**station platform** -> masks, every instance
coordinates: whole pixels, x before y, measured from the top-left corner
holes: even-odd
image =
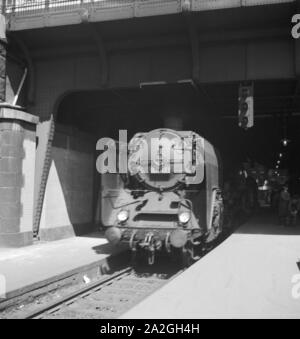
[[[101,233],[95,233],[84,236],[76,237],[51,242],[39,243],[26,247],[20,248],[12,248],[0,249],[0,272],[1,282],[5,281],[6,288],[5,289],[6,294],[4,298],[0,299],[0,308],[2,303],[8,300],[50,284],[76,274],[97,265],[106,264],[109,259],[123,250],[122,248],[112,248]]]
[[[292,278],[300,273],[297,263],[300,259],[300,224],[296,227],[284,227],[277,224],[276,217],[269,210],[265,210],[241,227],[221,244],[199,261],[169,283],[122,316],[123,319],[153,318],[160,319],[188,319],[213,318],[300,318],[300,299],[294,299],[292,291],[293,287]]]

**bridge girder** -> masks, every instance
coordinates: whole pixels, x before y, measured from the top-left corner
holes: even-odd
[[[11,36],[22,42],[31,58],[31,63],[36,74],[32,77],[36,82],[35,104],[33,108],[34,113],[46,118],[53,114],[57,103],[64,94],[74,91],[108,88],[137,87],[143,82],[159,82],[172,83],[187,79],[192,79],[200,84],[279,79],[296,79],[300,73],[299,41],[291,38],[291,18],[296,9],[287,0],[287,4],[272,6],[261,6],[192,13],[185,11],[184,15],[164,16],[97,23],[86,23],[89,16],[85,14],[85,24],[9,32]],[[192,2],[193,7],[197,2]]]

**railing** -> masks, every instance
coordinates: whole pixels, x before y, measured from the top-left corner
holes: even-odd
[[[22,16],[31,15],[35,13],[48,12],[65,11],[83,8],[119,8],[137,5],[146,5],[150,3],[154,6],[158,6],[163,4],[175,2],[181,2],[182,6],[188,5],[192,11],[232,7],[237,7],[259,5],[292,2],[297,0],[1,0],[0,9],[0,13],[9,15],[10,14],[14,14]]]
[[[106,8],[119,7],[130,4],[133,4],[135,0],[3,0],[1,11],[4,14],[9,14],[14,13],[24,15],[36,12],[45,11],[63,11],[70,10],[75,8],[88,7],[100,7]],[[146,1],[148,0],[141,0]]]

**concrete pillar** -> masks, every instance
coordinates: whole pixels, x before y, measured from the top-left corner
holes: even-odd
[[[36,143],[36,126],[38,122],[37,117],[27,113],[9,108],[0,108],[0,247],[14,247],[25,246],[31,244],[33,240],[33,208],[35,163]]]
[[[6,33],[5,35],[6,29],[6,25],[4,16],[0,14],[0,103],[5,102],[6,96]]]

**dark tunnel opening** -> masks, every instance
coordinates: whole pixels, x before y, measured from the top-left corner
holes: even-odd
[[[200,134],[214,144],[220,152],[224,168],[225,176],[241,168],[241,164],[248,160],[259,163],[268,168],[276,169],[278,157],[282,152],[281,169],[288,169],[290,174],[294,177],[300,177],[300,159],[298,155],[298,151],[300,144],[300,116],[293,114],[298,111],[296,105],[300,103],[296,99],[293,107],[289,104],[288,89],[293,86],[287,82],[255,83],[255,126],[245,131],[238,126],[238,84],[212,85],[195,86],[188,84],[147,86],[140,88],[111,90],[73,93],[67,96],[60,105],[56,123],[73,127],[92,135],[96,138],[107,137],[118,139],[120,130],[128,130],[128,141],[136,132],[146,132],[156,128],[173,127],[185,130],[192,130]],[[282,140],[286,134],[290,142],[287,147],[283,147]],[[273,107],[277,107],[278,111],[273,111]]]

